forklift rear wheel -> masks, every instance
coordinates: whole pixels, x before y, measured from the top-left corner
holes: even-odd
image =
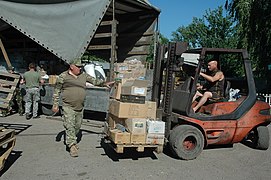
[[[204,138],[202,132],[197,128],[190,125],[180,125],[173,129],[171,133],[170,132],[169,142],[170,146],[173,151],[173,152],[178,158],[186,160],[190,160],[194,159],[202,152],[204,145]]]
[[[257,142],[257,146],[256,148],[258,149],[267,150],[269,146],[269,132],[267,127],[265,126],[260,126],[258,127],[257,128],[257,135],[258,133]]]

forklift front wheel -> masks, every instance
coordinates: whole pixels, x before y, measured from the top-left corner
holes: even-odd
[[[178,156],[178,158],[186,160],[191,160],[196,158],[202,151],[204,147],[204,137],[200,130],[197,128],[193,126],[189,125],[179,125],[178,127],[174,128],[170,134],[169,141],[170,146],[173,151],[174,154]]]

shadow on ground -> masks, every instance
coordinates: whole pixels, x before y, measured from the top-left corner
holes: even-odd
[[[154,160],[158,159],[154,153],[154,148],[145,148],[144,152],[139,152],[134,148],[130,147],[124,148],[124,152],[122,153],[116,153],[113,146],[112,145],[109,141],[102,138],[100,144],[101,146],[95,148],[103,148],[105,153],[100,155],[106,156],[104,155],[107,155],[113,161],[117,162],[121,159],[128,159],[137,160],[141,158],[150,158]]]
[[[0,127],[3,127],[7,129],[13,129],[15,130],[15,134],[17,135],[24,131],[33,125],[25,124],[20,124],[4,123],[0,123]]]
[[[16,161],[18,160],[22,153],[22,151],[11,151],[11,152],[6,161],[4,164],[4,166],[2,170],[0,172],[0,178],[15,162]]]

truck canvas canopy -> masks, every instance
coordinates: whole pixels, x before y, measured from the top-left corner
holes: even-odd
[[[5,0],[0,2],[0,32],[10,26],[14,27],[16,29],[49,51],[62,60],[69,64],[74,58],[81,57],[86,51],[93,40],[97,31],[100,26],[102,21],[112,20],[112,17],[116,18],[118,26],[116,33],[120,37],[116,40],[117,48],[121,49],[117,54],[117,59],[124,59],[131,50],[132,50],[136,43],[148,29],[152,27],[160,12],[157,8],[153,7],[148,1],[138,0],[52,0]],[[126,36],[121,34],[127,32]]]

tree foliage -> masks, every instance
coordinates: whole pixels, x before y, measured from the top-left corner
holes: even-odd
[[[234,23],[234,19],[229,15],[223,16],[223,9],[221,6],[214,10],[205,11],[207,12],[202,18],[198,18],[194,17],[191,24],[187,26],[182,26],[177,29],[177,31],[173,32],[172,35],[173,39],[170,40],[174,41],[183,41],[188,42],[190,47],[193,48],[205,47],[214,48],[238,48],[239,43],[237,34],[238,30],[238,26]],[[243,73],[242,62],[238,60],[235,56],[223,56],[221,63],[222,68],[224,72],[227,76],[237,76]]]
[[[173,41],[185,41],[189,43],[190,47],[194,48],[203,47],[214,47],[218,48],[220,47],[227,48],[225,47],[232,48],[237,48],[237,39],[236,35],[237,29],[232,17],[228,15],[223,16],[223,9],[221,6],[216,9],[212,11],[210,10],[206,11],[206,14],[201,18],[194,17],[191,24],[187,26],[183,26],[179,27],[176,31],[172,33]]]
[[[267,73],[270,73],[267,68],[268,64],[271,64],[271,5],[271,1],[261,0],[227,0],[226,5],[225,5],[240,27],[238,32],[242,45],[246,46],[250,53],[251,59],[253,60],[256,71],[255,74],[259,77],[265,77]]]

